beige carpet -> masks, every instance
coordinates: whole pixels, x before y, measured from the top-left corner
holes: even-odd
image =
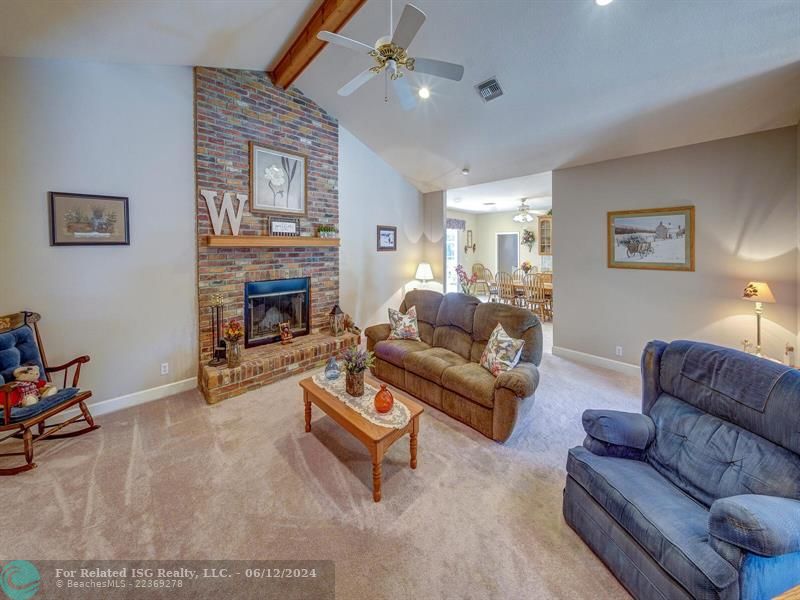
[[[0,479],[0,528],[5,558],[106,559],[110,558],[197,559],[334,559],[337,598],[628,598],[623,588],[562,520],[561,501],[567,449],[583,440],[579,414],[587,407],[638,408],[638,379],[576,364],[547,354],[542,365],[542,380],[533,410],[506,445],[497,444],[429,407],[421,423],[419,466],[415,472],[408,468],[408,443],[404,440],[393,447],[384,463],[383,502],[375,505],[371,498],[371,468],[367,453],[356,441],[315,410],[312,433],[304,434],[302,402],[296,378],[208,407],[196,391],[99,418],[101,430],[74,440],[43,442],[38,456],[39,468],[17,477]]]

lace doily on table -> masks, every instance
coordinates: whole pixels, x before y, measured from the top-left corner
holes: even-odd
[[[396,399],[393,404],[392,410],[387,413],[378,413],[374,407],[374,397],[379,390],[365,381],[364,386],[364,394],[360,397],[353,397],[346,392],[346,376],[344,371],[337,380],[327,380],[323,374],[313,375],[313,381],[322,388],[335,396],[345,404],[357,412],[373,424],[380,426],[397,429],[405,427],[408,423],[411,417],[409,409],[403,403]]]

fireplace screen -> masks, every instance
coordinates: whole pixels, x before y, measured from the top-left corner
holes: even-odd
[[[309,278],[297,278],[245,283],[245,346],[249,347],[274,342],[280,339],[280,324],[288,322],[294,336],[309,334]]]

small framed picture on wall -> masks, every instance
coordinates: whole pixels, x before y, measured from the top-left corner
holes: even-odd
[[[128,202],[128,197],[123,197],[54,192],[49,192],[50,229],[50,246],[103,245],[130,245]]]
[[[397,251],[397,227],[392,226],[377,225],[377,251]]]

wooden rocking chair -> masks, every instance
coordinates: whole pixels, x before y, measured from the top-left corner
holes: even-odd
[[[84,402],[93,395],[90,391],[82,391],[77,388],[82,364],[90,360],[88,356],[81,356],[59,366],[49,368],[44,351],[37,323],[41,318],[39,314],[27,311],[0,317],[0,409],[0,442],[13,437],[23,439],[23,452],[0,453],[0,457],[7,456],[24,456],[26,464],[11,468],[0,468],[0,476],[14,475],[35,468],[33,460],[33,443],[49,438],[56,439],[78,436],[98,428]],[[40,376],[51,382],[51,373],[64,372],[63,389],[31,406],[26,407],[20,406],[11,407],[11,394],[15,386],[12,373],[15,367],[34,364],[40,368]],[[45,421],[76,405],[80,408],[80,413],[59,423],[46,425]],[[86,426],[77,430],[61,433],[56,433],[71,424],[85,422]],[[70,388],[67,389],[68,371],[75,366]],[[31,433],[34,426],[38,429],[36,434]]]

